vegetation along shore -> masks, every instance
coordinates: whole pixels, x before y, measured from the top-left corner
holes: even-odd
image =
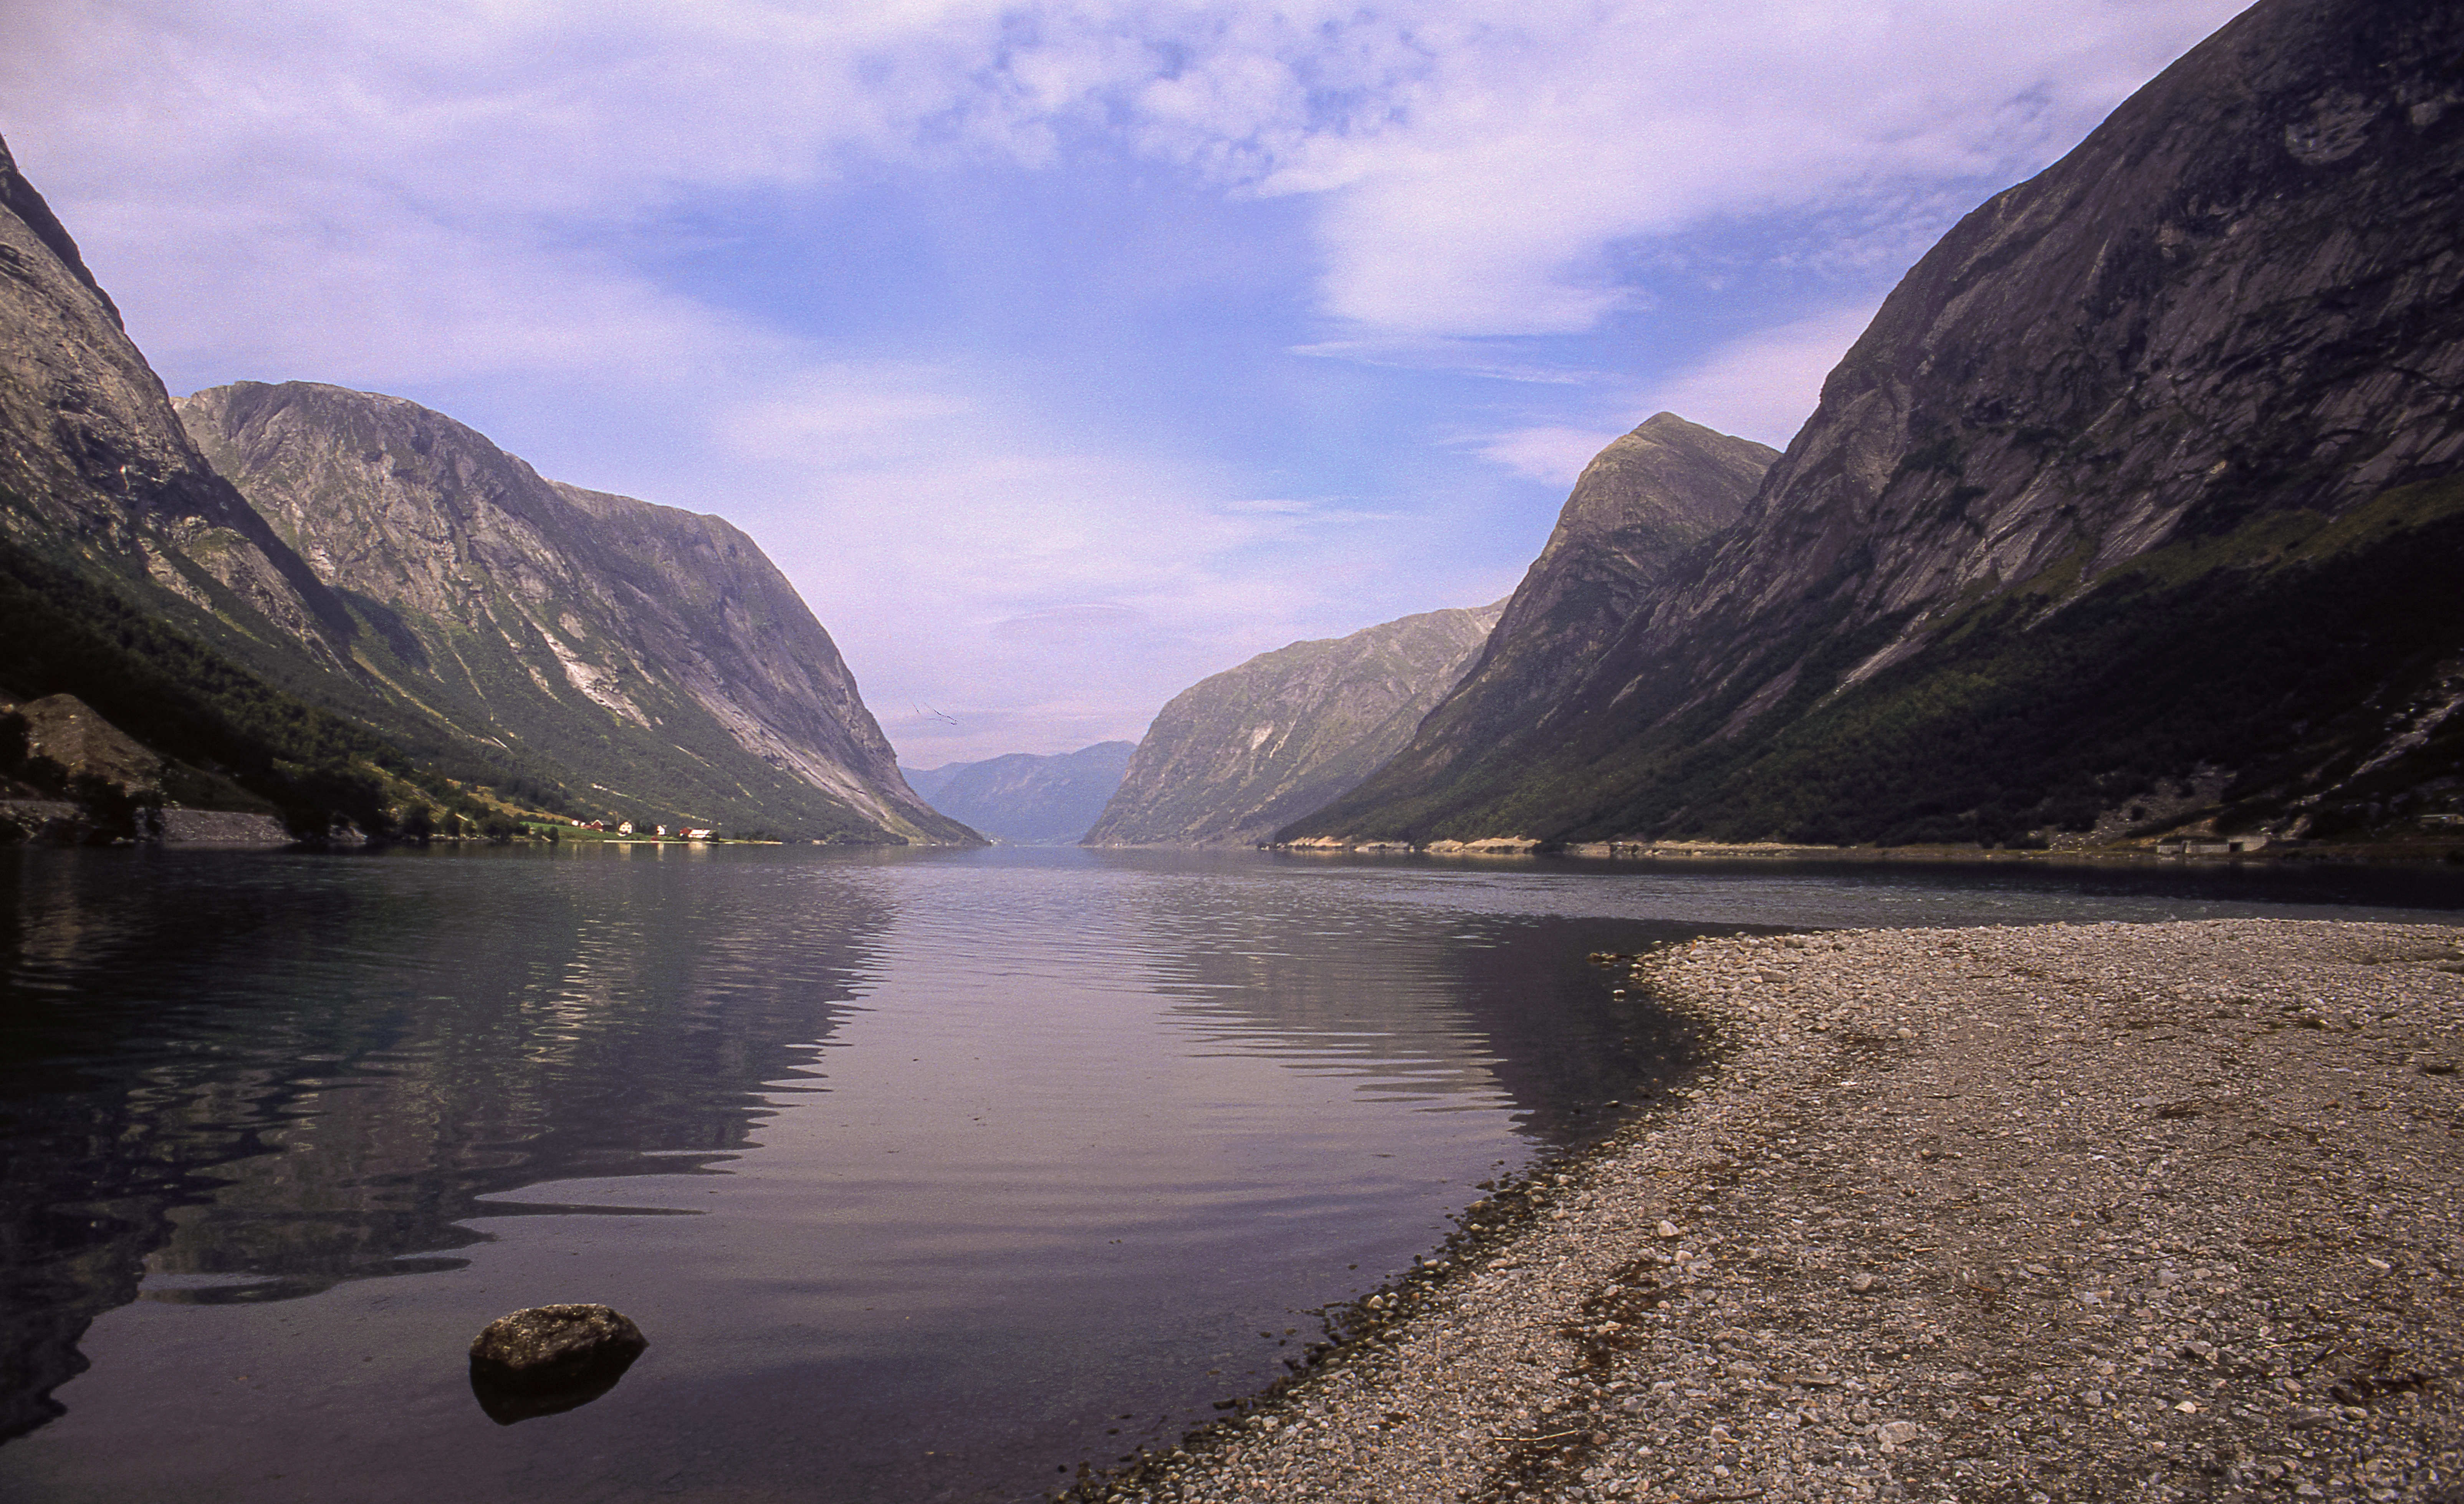
[[[1644,956],[1604,958],[1711,1030],[1713,1062],[1692,1087],[1590,1153],[1545,1168],[1473,1208],[1446,1258],[1330,1320],[1338,1341],[1309,1371],[1168,1452],[1077,1483],[1068,1497],[1132,1500],[2352,1499],[2464,1501],[2464,1325],[2457,1180],[2464,1123],[2464,930],[2444,926],[2232,919],[2198,923],[1862,931],[1705,940]]]

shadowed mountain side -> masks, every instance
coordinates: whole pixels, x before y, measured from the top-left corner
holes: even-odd
[[[2452,607],[2464,537],[2464,261],[2453,231],[2464,196],[2464,11],[2380,0],[2263,0],[2144,88],[2061,163],[1974,210],[1911,271],[1826,384],[1821,403],[1735,529],[1689,556],[1532,734],[1458,750],[1442,779],[1354,798],[1289,828],[1298,837],[2036,841],[2099,821],[2209,819],[2287,835],[2375,824],[2405,799],[2434,803],[2463,756],[2464,623]]]
[[[1778,453],[1763,445],[1720,433],[1662,411],[1605,447],[1578,476],[1546,546],[1507,602],[1476,665],[1420,724],[1408,743],[1335,808],[1346,811],[1424,798],[1449,782],[1448,771],[1456,762],[1510,741],[1545,736],[1550,716],[1647,603],[1677,557],[1736,521]],[[1320,821],[1343,818],[1331,809]]]
[[[1360,782],[1396,752],[1476,656],[1504,606],[1454,609],[1408,617],[1338,639],[1295,643],[1202,681],[1167,703],[1141,741],[1118,791],[1082,843],[1089,845],[1255,843],[1301,814],[1320,807]]]
[[[441,717],[583,772],[599,796],[642,817],[836,839],[971,843],[974,835],[914,798],[827,634],[757,546],[723,520],[546,481],[468,426],[404,400],[295,381],[287,384],[239,383],[198,393],[176,404],[197,444],[322,577],[342,590],[365,628],[355,647],[363,664],[393,692]]]
[[[1014,844],[1071,844],[1087,833],[1119,786],[1136,744],[1111,740],[1062,755],[1014,753],[977,762],[948,764],[932,770],[901,770],[911,786],[937,811],[1000,842]]]

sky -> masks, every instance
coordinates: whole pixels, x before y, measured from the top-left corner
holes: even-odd
[[[1658,410],[1783,447],[1814,408],[1821,381],[1906,268],[1965,211],[2060,157],[2128,94],[2240,9],[2242,0],[1365,0],[1222,4],[1132,0],[1,0],[0,134],[60,215],[174,394],[233,381],[315,380],[410,398],[470,424],[552,478],[727,517],[764,547],[830,631],[903,762],[915,767],[1138,737],[1161,704],[1200,678],[1288,643],[1506,596],[1537,552],[1584,461]]]

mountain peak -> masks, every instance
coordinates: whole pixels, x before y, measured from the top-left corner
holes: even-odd
[[[2205,817],[2314,832],[2453,772],[2456,656],[2452,581],[2464,560],[2464,261],[2453,250],[2464,190],[2464,10],[2406,0],[2262,0],[2142,89],[2060,163],[1970,212],[1911,270],[1825,383],[1819,406],[1732,528],[1673,564],[1661,585],[1620,611],[1601,651],[1504,717],[1453,726],[1443,706],[1397,764],[1295,834],[1576,839],[1705,836],[1728,839],[2005,841],[2157,818],[2200,787],[2218,791]],[[1475,704],[1486,668],[1455,697]]]

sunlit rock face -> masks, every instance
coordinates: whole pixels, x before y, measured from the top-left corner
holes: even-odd
[[[1414,615],[1339,639],[1295,643],[1202,681],[1165,705],[1139,745],[1117,792],[1083,842],[1089,846],[1251,844],[1356,785],[1405,743],[1424,715],[1456,684],[1480,651],[1503,605]]]
[[[0,539],[106,578],[194,626],[207,620],[231,620],[242,632],[276,636],[328,668],[341,663],[344,621],[339,604],[198,452],[174,413],[162,383],[121,327],[119,312],[85,266],[72,237],[0,142]]]
[[[2210,782],[2219,792],[2183,817],[2311,835],[2375,821],[2453,771],[2463,633],[2450,606],[2464,525],[2464,259],[2453,229],[2464,207],[2464,11],[2409,4],[2266,0],[2167,70],[2058,164],[1976,208],[1911,271],[1826,383],[1821,403],[1735,527],[1678,562],[1575,682],[1537,706],[1523,735],[1425,747],[1293,835],[1434,838],[1528,833],[1565,840],[1679,835],[1837,840],[2040,840]]]
[[[159,752],[211,767],[307,753],[297,711],[270,708],[276,688],[341,716],[391,744],[328,735],[316,752],[494,784],[557,790],[568,805],[825,840],[972,842],[975,835],[914,798],[828,636],[755,544],[722,521],[547,482],[469,428],[407,402],[307,384],[224,386],[173,404],[59,222],[0,146],[0,609],[27,647],[0,665],[0,692],[79,695]]]
[[[346,595],[366,628],[356,647],[384,683],[464,727],[511,737],[617,789],[706,825],[765,825],[787,834],[969,843],[973,835],[914,798],[829,636],[757,545],[724,520],[548,481],[465,425],[402,399],[305,382],[240,383],[197,393],[176,404],[190,435],[319,575]]]

